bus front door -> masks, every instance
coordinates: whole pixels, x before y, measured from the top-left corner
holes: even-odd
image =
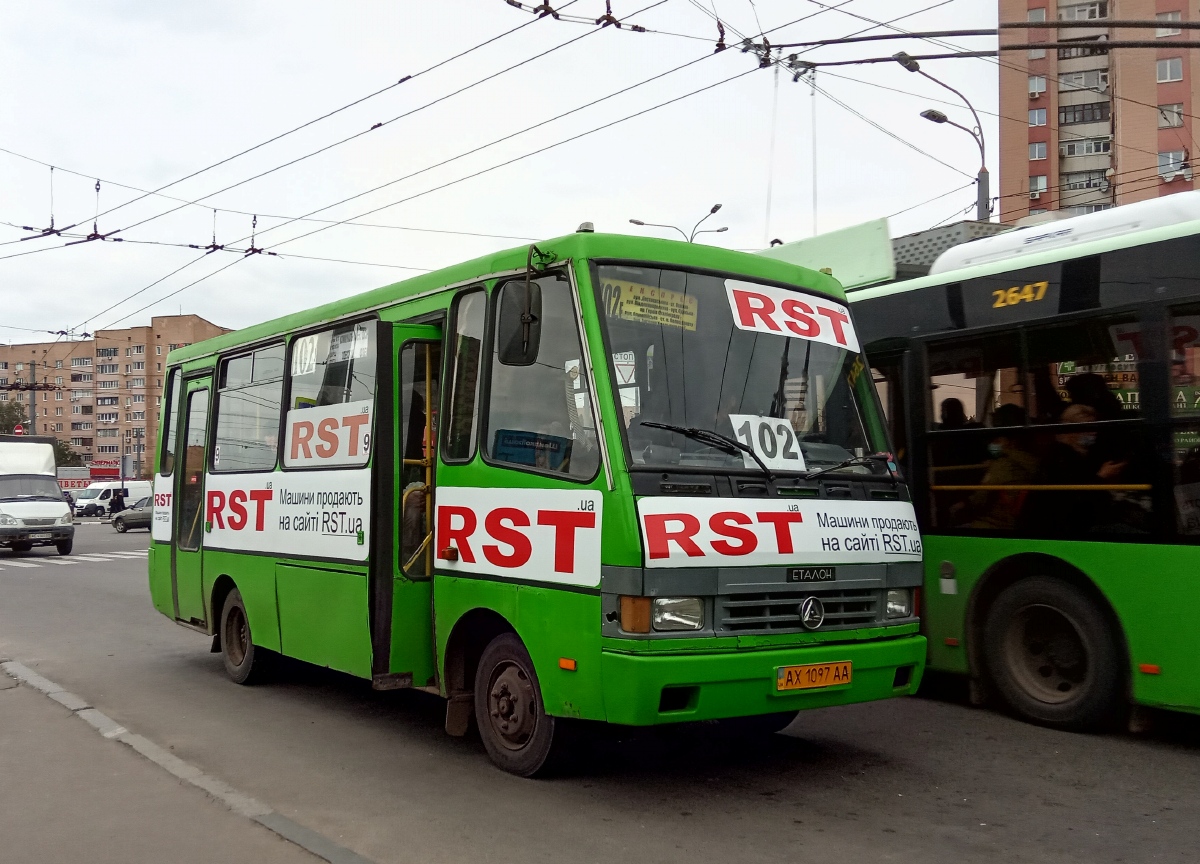
[[[207,622],[202,586],[201,550],[204,533],[204,482],[206,466],[206,448],[211,378],[194,378],[185,383],[185,407],[183,421],[177,432],[176,453],[180,455],[181,470],[175,470],[176,486],[174,495],[172,573],[172,591],[176,620],[204,627]]]

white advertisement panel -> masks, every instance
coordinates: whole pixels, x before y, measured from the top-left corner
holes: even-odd
[[[860,346],[847,307],[833,300],[767,285],[727,279],[725,284],[734,322],[739,329],[774,334],[820,342],[858,353]]]
[[[170,542],[171,538],[173,491],[173,485],[174,477],[156,474],[153,481],[153,506],[151,528],[151,535],[153,540],[161,542]]]
[[[646,568],[733,566],[763,566],[921,561],[922,546],[912,504],[903,502],[755,499],[650,497],[637,500]]]
[[[368,557],[370,538],[370,473],[368,469],[310,472],[279,472],[252,474],[210,474],[206,475],[204,516],[206,527],[204,548],[280,554],[298,557],[329,558],[362,561]]]
[[[372,403],[370,399],[327,406],[290,409],[287,414],[284,456],[284,465],[288,467],[325,467],[365,465],[370,455]]]
[[[435,549],[439,571],[477,573],[522,580],[592,587],[599,587],[600,571],[602,495],[592,490],[564,490],[457,487],[439,487],[436,494]]]

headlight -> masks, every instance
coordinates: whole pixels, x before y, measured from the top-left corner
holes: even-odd
[[[652,615],[652,626],[655,631],[676,631],[699,630],[703,625],[703,602],[698,598],[655,598],[653,602]]]
[[[912,613],[912,594],[910,589],[891,589],[887,591],[886,606],[886,618],[890,619],[910,617]]]
[[[72,524],[73,519],[72,515],[69,510],[65,515],[61,517],[58,521],[60,525],[68,525]]]
[[[15,526],[21,523],[15,518],[7,514],[0,513],[0,525]]]

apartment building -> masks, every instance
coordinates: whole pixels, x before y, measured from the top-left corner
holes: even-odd
[[[0,346],[0,401],[21,400],[25,405],[31,434],[53,435],[71,446],[88,465],[95,460],[113,461],[130,455],[136,473],[147,476],[152,470],[165,377],[165,362],[169,351],[229,331],[195,315],[153,317],[149,326],[97,331],[90,339]],[[8,389],[33,382],[50,389]]]
[[[1200,12],[1178,0],[999,0],[1000,22],[1069,21],[1069,27],[1001,31],[1001,43],[1048,42],[1071,43],[1065,47],[1002,52],[1000,70],[1000,221],[1008,223],[1056,210],[1075,216],[1116,205],[1193,189],[1194,116],[1200,115],[1200,95],[1191,84],[1200,74],[1200,52],[1176,45],[1181,41],[1200,37],[1200,31],[1179,29],[1177,22],[1200,19]],[[1110,21],[1156,21],[1161,25],[1149,30],[1108,26]],[[1108,49],[1111,40],[1151,41],[1154,47]]]

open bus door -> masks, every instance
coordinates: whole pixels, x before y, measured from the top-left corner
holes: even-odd
[[[176,451],[181,461],[180,470],[175,470],[175,477],[171,574],[172,596],[176,619],[197,626],[206,626],[206,615],[202,584],[202,547],[204,532],[204,481],[207,462],[206,446],[211,384],[211,377],[207,376],[185,380],[183,421],[176,432]]]
[[[372,676],[375,689],[433,685],[437,682],[432,623],[433,517],[437,431],[437,410],[439,406],[443,331],[439,326],[381,324],[380,357],[392,356],[390,411],[380,412],[376,436],[383,444],[376,452],[374,499],[378,508],[375,524],[381,527],[389,520],[391,531],[376,530],[372,584]],[[385,394],[386,378],[380,378],[380,401],[390,399]],[[389,337],[392,350],[384,354]]]

